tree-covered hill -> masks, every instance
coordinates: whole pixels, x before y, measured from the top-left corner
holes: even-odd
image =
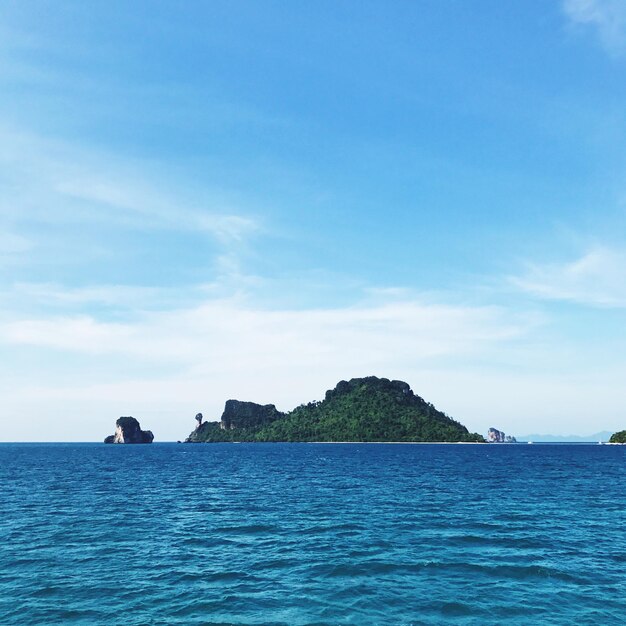
[[[228,400],[221,422],[202,422],[188,438],[188,442],[262,441],[302,442],[311,441],[384,441],[465,442],[484,441],[482,436],[468,431],[466,427],[439,411],[431,404],[414,394],[407,383],[373,376],[342,381],[332,390],[327,391],[324,400],[301,405],[288,413],[281,413],[272,405],[263,406],[248,402]]]
[[[609,443],[619,443],[623,444],[626,443],[626,430],[625,430],[614,433],[611,437],[610,436]]]

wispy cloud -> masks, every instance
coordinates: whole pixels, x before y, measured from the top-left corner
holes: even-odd
[[[107,209],[111,212],[110,219],[121,218],[128,224],[145,228],[200,232],[213,236],[224,243],[242,241],[245,236],[258,229],[258,222],[250,217],[239,215],[218,207],[194,208],[187,206],[165,192],[158,189],[158,185],[149,185],[140,180],[131,181],[125,180],[117,173],[110,173],[108,177],[101,175],[97,177],[90,173],[82,171],[66,173],[66,177],[55,182],[54,190],[63,196],[78,200],[93,206]]]
[[[468,307],[425,304],[408,300],[387,305],[301,310],[264,310],[249,305],[240,299],[209,301],[196,307],[147,314],[133,323],[105,323],[88,316],[20,320],[5,323],[0,329],[0,338],[6,342],[90,354],[113,354],[166,361],[178,360],[190,368],[204,368],[219,355],[219,367],[235,372],[245,363],[283,365],[321,366],[328,362],[377,367],[403,362],[409,363],[450,354],[465,355],[492,343],[513,339],[527,328],[529,320],[522,317],[511,319],[505,311],[496,307]]]
[[[8,264],[18,262],[21,257],[33,248],[33,242],[26,237],[7,231],[0,231],[0,266]]]
[[[199,284],[204,288],[223,286],[232,292],[253,280],[246,267],[247,259],[253,256],[257,237],[268,231],[254,211],[246,210],[225,191],[213,188],[153,161],[125,157],[10,129],[0,123],[0,258],[0,268],[20,268],[3,276],[0,295],[4,303],[17,297],[19,290],[34,302],[39,292],[48,291],[49,301],[39,299],[45,308],[66,303],[114,306],[122,294],[139,307],[173,295],[149,291],[154,286]],[[198,301],[195,292],[191,298],[185,294],[182,302]],[[55,289],[56,282],[66,283],[62,289]]]
[[[16,223],[28,221],[67,223],[82,223],[86,222],[116,224],[131,228],[202,233],[214,237],[221,243],[239,242],[259,228],[258,220],[237,207],[233,207],[223,191],[202,188],[189,191],[189,181],[172,179],[155,163],[128,159],[0,126],[0,157],[2,183],[12,192],[0,198],[0,214]]]
[[[136,310],[141,311],[157,309],[163,306],[172,306],[176,303],[181,304],[181,289],[177,289],[161,287],[149,287],[133,285],[102,285],[82,287],[65,287],[56,283],[45,283],[19,282],[0,292],[4,299],[13,303],[20,301],[26,303],[30,309],[55,308],[65,310],[92,305],[97,305],[101,311],[106,307],[116,307],[127,311]],[[206,284],[190,287],[186,285],[183,289],[190,295],[195,293],[196,299],[208,288]]]
[[[172,240],[182,246],[182,237],[188,237],[190,246],[203,241],[207,266],[218,263],[218,257],[228,256],[236,264],[249,245],[251,237],[262,229],[257,217],[233,205],[222,191],[212,190],[164,170],[158,163],[120,157],[22,132],[0,125],[0,184],[5,191],[0,198],[0,227],[4,225],[0,240],[0,262],[5,264],[16,259],[28,260],[27,252],[36,247],[38,253],[29,260],[41,268],[47,264],[72,266],[79,255],[86,264],[91,259],[102,266],[102,259],[115,257],[120,260],[130,252],[116,246],[116,240],[137,241],[136,237],[158,235],[146,243],[165,264],[176,252],[166,243]],[[25,274],[20,280],[30,280]]]
[[[593,28],[596,32],[606,50],[613,55],[622,55],[626,53],[626,3],[622,0],[564,0],[563,6],[565,13],[574,24]]]
[[[526,272],[520,276],[512,277],[511,282],[517,287],[540,298],[568,301],[595,307],[626,307],[626,252],[603,247],[596,247],[573,261],[545,264],[528,264]]]

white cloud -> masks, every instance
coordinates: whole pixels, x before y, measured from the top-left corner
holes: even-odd
[[[283,363],[322,366],[330,359],[334,362],[368,364],[374,367],[401,362],[411,362],[450,354],[465,355],[487,345],[516,337],[527,327],[529,319],[511,320],[504,310],[494,307],[459,307],[440,305],[427,305],[409,301],[386,305],[304,310],[266,310],[250,307],[239,299],[208,301],[197,307],[164,312],[146,313],[137,321],[122,323],[101,322],[89,316],[60,317],[11,321],[0,326],[0,339],[11,344],[21,344],[87,354],[113,354],[171,362],[173,358],[189,368],[204,369],[218,357],[221,367],[236,372],[243,362],[279,366]]]
[[[564,263],[540,264],[529,264],[524,275],[510,278],[512,283],[526,292],[545,299],[569,301],[596,307],[626,307],[626,252],[597,246],[576,260]]]
[[[3,414],[20,418],[8,420],[1,436],[16,439],[95,439],[108,433],[116,416],[132,413],[161,440],[181,439],[193,428],[193,415],[200,410],[210,419],[218,419],[227,398],[275,403],[285,411],[304,401],[318,399],[341,379],[372,374],[407,380],[419,394],[479,433],[494,425],[514,434],[548,429],[556,434],[618,428],[621,414],[614,408],[626,402],[625,389],[615,382],[624,378],[623,368],[569,371],[563,353],[557,355],[552,344],[529,349],[539,321],[532,316],[512,314],[503,308],[424,304],[416,300],[375,305],[313,310],[263,310],[236,299],[206,302],[199,306],[143,316],[132,323],[105,323],[86,316],[12,321],[0,326],[0,345],[5,352],[15,354],[35,349],[40,366],[13,382],[10,378],[0,384],[3,401]],[[127,363],[137,363],[128,374]]]
[[[620,55],[626,53],[626,2],[622,0],[565,0],[563,6],[565,13],[574,24],[594,27],[603,45],[608,52],[614,55]]]
[[[2,386],[3,404],[9,415],[17,411],[26,420],[10,427],[34,430],[29,436],[24,430],[13,438],[32,438],[38,428],[51,428],[55,412],[77,416],[76,437],[91,439],[120,414],[148,415],[160,438],[181,438],[190,427],[183,418],[201,410],[218,419],[225,400],[231,397],[277,404],[287,410],[303,401],[322,398],[324,392],[342,378],[372,374],[409,380],[417,392],[433,400],[419,373],[451,362],[480,361],[512,344],[536,326],[536,318],[512,315],[498,307],[473,307],[427,304],[414,300],[382,304],[306,310],[267,310],[252,306],[242,299],[204,301],[202,305],[161,312],[142,313],[130,322],[102,322],[88,315],[9,320],[0,325],[0,346],[10,354],[37,354],[38,366],[13,381],[6,379]],[[39,413],[47,423],[45,427],[36,421]],[[78,420],[87,411],[88,421]]]

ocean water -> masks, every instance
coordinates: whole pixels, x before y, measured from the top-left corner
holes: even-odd
[[[626,624],[626,447],[589,445],[468,445],[248,444],[109,446],[102,444],[1,444],[0,449],[0,625],[47,624],[257,624],[261,625],[384,624]]]

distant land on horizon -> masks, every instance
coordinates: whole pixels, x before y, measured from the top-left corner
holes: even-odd
[[[601,431],[588,435],[562,435],[540,434],[533,434],[520,436],[516,436],[517,442],[525,442],[529,441],[538,442],[561,442],[565,443],[569,442],[573,443],[594,442],[602,441],[606,443],[614,432],[608,431]]]

